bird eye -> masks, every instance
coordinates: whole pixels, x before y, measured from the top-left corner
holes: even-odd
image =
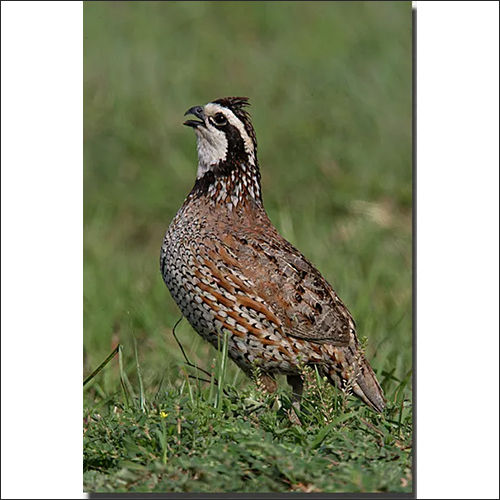
[[[214,121],[216,125],[222,126],[226,124],[227,122],[227,120],[223,113],[217,113],[214,117]]]

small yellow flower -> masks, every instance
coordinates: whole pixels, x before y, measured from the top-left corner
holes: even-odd
[[[161,418],[166,418],[168,415],[169,414],[163,411],[162,410],[160,414]]]

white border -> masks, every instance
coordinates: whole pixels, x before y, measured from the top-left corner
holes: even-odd
[[[498,2],[417,2],[417,322],[417,498],[498,498],[498,215],[499,206],[498,105]]]
[[[2,498],[82,498],[82,160],[82,4],[78,2],[1,2],[2,76],[2,170],[2,277],[2,410]]]
[[[498,25],[498,2],[418,2],[418,135],[418,282],[418,422],[418,498],[498,498]],[[80,2],[2,2],[2,477],[2,498],[81,498],[81,479],[82,211],[82,7]]]

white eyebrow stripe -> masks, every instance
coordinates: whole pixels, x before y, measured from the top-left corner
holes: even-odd
[[[245,150],[249,155],[253,164],[255,160],[254,144],[252,140],[248,134],[242,121],[229,109],[215,103],[208,103],[204,108],[206,115],[213,115],[218,112],[222,112],[226,117],[231,125],[235,126],[238,130],[244,142]]]

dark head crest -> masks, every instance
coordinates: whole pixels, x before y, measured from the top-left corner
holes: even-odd
[[[256,137],[254,129],[251,122],[251,114],[243,108],[250,106],[249,99],[248,97],[225,97],[212,101],[213,102],[229,109],[242,121],[244,125],[247,132],[251,138],[254,144],[256,150]]]
[[[225,97],[212,101],[215,103],[230,109],[234,112],[242,111],[242,108],[250,105],[248,97]]]

